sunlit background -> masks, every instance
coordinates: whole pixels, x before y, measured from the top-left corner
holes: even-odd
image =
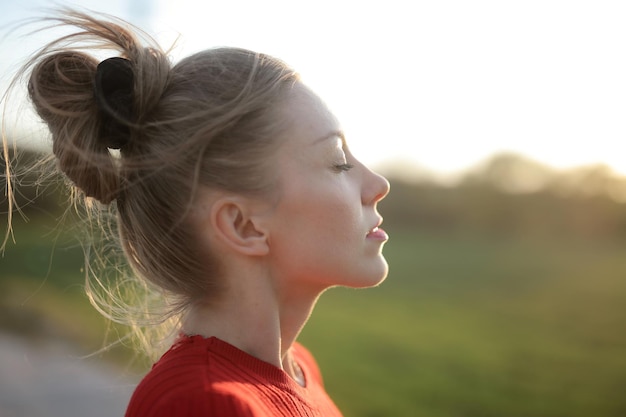
[[[166,46],[180,35],[174,59],[211,46],[228,45],[244,47],[276,55],[294,66],[333,108],[349,134],[350,144],[361,158],[372,165],[395,159],[415,164],[448,175],[476,164],[498,151],[515,151],[557,167],[603,162],[626,174],[626,160],[622,146],[626,133],[626,55],[624,51],[626,4],[620,1],[406,1],[272,1],[111,0],[106,2],[86,0],[79,5],[120,16],[146,29]],[[19,29],[3,38],[0,71],[5,81],[23,56],[38,46]],[[41,14],[41,9],[54,3],[40,0],[1,1],[0,23],[6,24]]]
[[[77,5],[123,18],[147,30],[166,47],[174,43],[173,61],[204,48],[226,45],[244,47],[274,55],[294,66],[340,118],[354,154],[389,176],[393,191],[380,207],[391,239],[385,250],[392,269],[388,280],[380,289],[360,292],[337,290],[325,295],[301,338],[319,358],[329,391],[348,416],[618,416],[626,412],[626,179],[626,2],[595,0],[460,1],[293,1],[87,0]],[[121,415],[134,385],[146,368],[130,361],[128,348],[82,358],[100,349],[106,323],[88,305],[81,290],[82,251],[64,235],[55,242],[53,230],[62,214],[49,194],[26,206],[29,222],[16,219],[15,243],[9,243],[0,268],[0,416]],[[37,26],[24,26],[20,20],[46,15],[45,7],[69,2],[0,0],[0,86],[4,89],[24,59],[51,36],[28,33]],[[18,89],[7,105],[7,129],[20,145],[43,144],[39,126],[32,123]],[[24,187],[24,201],[35,197],[36,189]]]

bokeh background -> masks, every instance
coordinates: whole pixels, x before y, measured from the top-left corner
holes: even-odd
[[[217,2],[112,0],[104,4],[86,0],[78,5],[129,19],[167,44],[180,35],[173,60],[199,49],[224,44],[246,47],[278,55],[301,71],[305,80],[323,96],[344,124],[353,153],[389,177],[393,191],[379,206],[391,239],[384,250],[391,267],[388,280],[377,289],[360,291],[337,289],[324,294],[301,339],[318,357],[328,390],[347,416],[626,416],[626,153],[622,152],[626,129],[626,4],[616,1],[497,1],[379,2],[317,1]],[[54,179],[43,189],[37,172],[29,172],[18,191],[23,213],[14,215],[14,234],[0,262],[0,416],[122,415],[133,386],[150,366],[125,343],[100,351],[125,333],[99,316],[83,294],[83,249],[74,237],[77,225],[65,216],[65,195]],[[41,16],[52,2],[0,0],[0,80],[4,89],[23,59],[52,35],[32,34],[20,19]],[[6,104],[6,132],[19,146],[19,167],[47,152],[44,130],[32,120],[18,90]],[[6,220],[6,200],[0,206]]]

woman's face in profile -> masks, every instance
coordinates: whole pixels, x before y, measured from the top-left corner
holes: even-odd
[[[289,124],[275,158],[275,167],[278,173],[278,202],[271,212],[270,255],[280,279],[306,286],[326,288],[332,286],[367,287],[379,284],[387,275],[388,267],[381,250],[388,237],[378,228],[382,220],[375,206],[390,190],[387,180],[365,167],[350,153],[337,120],[318,96],[302,84],[296,84],[290,94],[282,112]]]

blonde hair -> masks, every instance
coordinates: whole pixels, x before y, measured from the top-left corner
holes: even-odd
[[[78,31],[49,43],[29,61],[22,72],[29,73],[28,94],[38,114],[48,126],[58,167],[70,181],[90,213],[89,219],[97,234],[104,233],[104,243],[90,259],[91,273],[87,273],[87,290],[94,305],[111,319],[133,325],[164,321],[179,314],[198,299],[209,299],[220,292],[219,262],[201,252],[193,228],[186,215],[199,186],[244,193],[267,194],[274,181],[268,157],[278,144],[277,137],[283,128],[277,109],[291,86],[299,80],[298,75],[281,61],[266,55],[236,48],[209,49],[186,58],[174,65],[154,40],[124,21],[109,16],[93,15],[65,8],[61,14],[48,19],[52,24],[76,27]],[[92,54],[94,48],[115,51],[116,55],[127,60],[132,70],[132,119],[114,113],[104,114],[93,88],[99,62]],[[136,294],[140,287],[144,301],[159,293],[158,300],[169,300],[165,310],[150,310],[140,321],[127,304],[128,294]],[[118,153],[110,150],[103,132],[111,117],[128,132]],[[122,246],[127,264],[139,281],[131,281],[114,256],[117,245]],[[5,143],[5,157],[9,176],[8,151]],[[119,280],[111,282],[111,274],[117,275]],[[11,180],[6,180],[9,194]]]

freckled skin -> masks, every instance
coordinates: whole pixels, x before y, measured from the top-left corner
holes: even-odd
[[[376,205],[389,191],[389,184],[383,177],[369,170],[352,155],[346,145],[338,121],[319,98],[304,85],[296,85],[283,111],[291,124],[276,155],[276,167],[279,171],[279,199],[273,210],[270,236],[271,260],[277,280],[281,285],[319,290],[334,286],[363,287],[375,286],[384,280],[387,274],[388,266],[382,254],[383,241],[365,237],[378,223],[381,217],[377,212]]]

